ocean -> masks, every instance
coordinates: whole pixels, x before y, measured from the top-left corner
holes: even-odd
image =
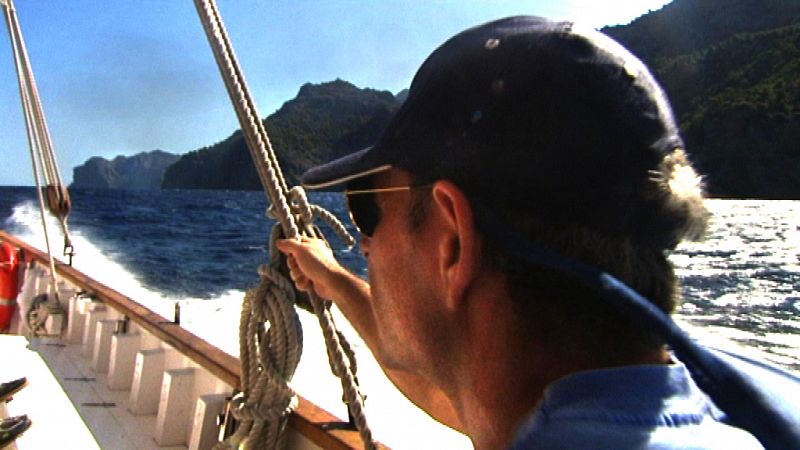
[[[176,302],[182,306],[182,325],[232,354],[238,354],[237,332],[238,314],[244,291],[258,283],[257,266],[268,260],[267,244],[272,221],[266,218],[267,199],[262,192],[177,190],[157,191],[72,190],[73,210],[68,220],[76,253],[74,266],[169,318]],[[728,345],[741,344],[757,356],[798,373],[800,366],[800,201],[716,200],[708,201],[713,217],[710,232],[703,242],[681,244],[670,256],[682,283],[683,302],[677,313],[679,321],[701,340]],[[360,370],[375,374],[373,380],[360,374],[364,391],[369,395],[368,408],[394,411],[388,419],[379,419],[372,426],[378,438],[396,448],[470,448],[464,437],[434,424],[395,392],[389,392],[382,374],[352,330],[347,330],[358,352]],[[42,249],[44,244],[35,190],[29,187],[0,187],[0,227]],[[304,356],[294,382],[302,395],[343,417],[339,391],[334,380],[321,387],[317,369],[302,369],[314,363]],[[360,276],[366,276],[365,262],[356,248],[346,249],[329,230],[323,227],[340,261]],[[352,231],[341,193],[310,193],[311,200],[333,211]],[[316,334],[314,318],[303,315],[307,354],[324,354],[320,342],[308,337]],[[56,220],[51,218],[49,222],[52,250],[60,257],[62,242]],[[403,436],[402,429],[427,430],[426,447],[420,447],[420,435]]]

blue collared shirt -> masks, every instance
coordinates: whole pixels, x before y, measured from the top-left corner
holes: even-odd
[[[555,382],[545,390],[544,397],[529,419],[520,429],[510,449],[717,449],[762,449],[761,444],[746,431],[723,424],[715,419],[716,409],[692,380],[684,365],[677,363],[670,365],[646,365],[588,371],[572,374]]]

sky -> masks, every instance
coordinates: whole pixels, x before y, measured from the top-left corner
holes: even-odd
[[[66,183],[71,182],[73,169],[94,155],[108,158],[158,149],[180,154],[219,142],[239,127],[191,0],[73,0],[67,1],[13,0],[15,6],[51,134],[61,175]],[[288,1],[218,0],[218,5],[260,116],[266,117],[296,95],[301,85],[343,79],[358,86],[397,92],[408,87],[417,68],[438,45],[461,30],[499,17],[526,14],[578,21],[596,28],[625,23],[667,4],[670,0],[297,0]],[[0,31],[0,185],[35,185],[8,33]]]

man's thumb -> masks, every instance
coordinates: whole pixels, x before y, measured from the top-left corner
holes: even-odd
[[[285,254],[292,254],[299,244],[299,243],[294,240],[290,239],[281,239],[276,241],[275,245],[278,250]]]

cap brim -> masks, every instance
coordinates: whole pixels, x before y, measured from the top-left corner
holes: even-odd
[[[381,164],[374,161],[375,158],[370,158],[372,146],[322,165],[311,168],[302,175],[301,180],[304,187],[311,189],[321,189],[333,187],[349,182],[349,181],[385,171],[391,168],[391,164]]]

